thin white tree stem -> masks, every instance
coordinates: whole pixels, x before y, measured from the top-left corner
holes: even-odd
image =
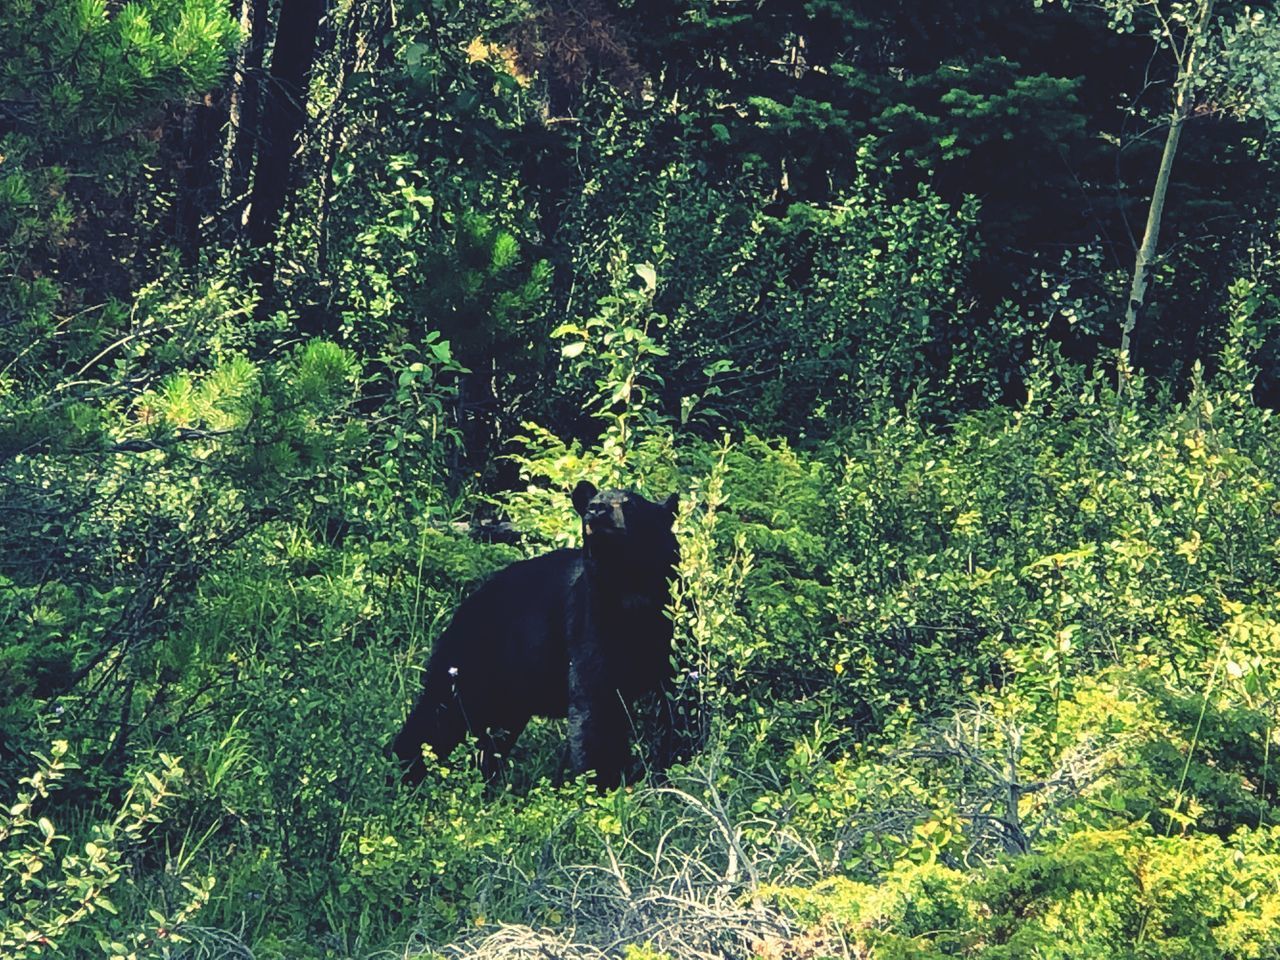
[[[1202,10],[1183,49],[1187,51],[1185,62],[1180,58],[1173,105],[1142,241],[1137,252],[1122,330],[1118,368],[1118,380],[1121,390],[1127,385],[1131,342],[1139,313],[1145,305],[1149,268],[1156,258],[1160,227],[1172,169],[1183,127],[1190,112],[1192,83],[1198,53],[1205,41],[1215,0],[1205,0]],[[1176,44],[1171,36],[1170,41],[1176,51]]]

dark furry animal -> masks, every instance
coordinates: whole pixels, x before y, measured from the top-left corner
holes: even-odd
[[[462,602],[428,659],[423,692],[391,747],[405,767],[404,780],[416,784],[426,773],[420,746],[429,744],[437,757],[445,759],[469,732],[478,738],[483,770],[490,777],[533,715],[569,718],[569,759],[573,773],[592,771],[601,789],[619,785],[630,763],[630,703],[645,693],[665,691],[671,672],[672,625],[663,611],[670,599],[668,582],[679,557],[672,526],[677,497],[658,504],[628,490],[598,490],[585,480],[577,485],[571,498],[583,524],[583,548],[559,550],[505,567]],[[661,736],[669,743],[669,720]]]

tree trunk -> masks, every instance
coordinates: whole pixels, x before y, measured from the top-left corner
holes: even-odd
[[[1142,241],[1137,252],[1121,335],[1118,382],[1121,389],[1127,385],[1132,337],[1137,321],[1146,301],[1149,268],[1156,258],[1159,232],[1172,168],[1182,131],[1191,107],[1190,89],[1195,75],[1197,53],[1205,41],[1215,0],[1205,0],[1200,16],[1186,39],[1185,60],[1178,63],[1174,102],[1162,156],[1153,191]]]
[[[236,213],[235,222],[241,225],[248,194],[250,177],[257,138],[263,64],[268,37],[270,0],[240,0],[240,22],[243,39],[237,52],[229,108],[229,131],[224,150],[221,196],[230,211]]]
[[[269,245],[274,239],[289,188],[292,161],[304,122],[309,77],[315,54],[317,32],[324,5],[323,0],[282,0],[276,40],[272,54],[265,107],[259,129],[261,139],[251,196],[247,227],[250,244],[259,248]]]
[[[1135,329],[1138,316],[1144,306],[1148,280],[1148,270],[1156,255],[1158,236],[1172,167],[1186,115],[1186,105],[1179,103],[1171,118],[1150,205],[1142,242],[1137,252],[1122,332],[1120,349],[1121,381],[1123,385],[1128,367],[1132,333]]]

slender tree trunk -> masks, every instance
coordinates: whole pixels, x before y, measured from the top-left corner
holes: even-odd
[[[1137,252],[1121,339],[1122,369],[1127,368],[1132,334],[1135,328],[1138,316],[1144,305],[1148,281],[1148,270],[1156,255],[1158,236],[1172,167],[1186,116],[1185,105],[1179,105],[1171,118],[1150,205],[1142,241]]]
[[[1182,131],[1191,107],[1191,87],[1195,74],[1197,54],[1205,41],[1215,0],[1205,0],[1200,16],[1186,41],[1185,63],[1180,61],[1175,85],[1175,96],[1164,147],[1153,191],[1142,241],[1137,252],[1121,335],[1118,380],[1121,389],[1127,385],[1132,337],[1138,318],[1146,303],[1149,268],[1156,258],[1159,232],[1172,168]]]
[[[240,26],[243,38],[237,53],[229,106],[229,131],[224,150],[221,192],[223,203],[236,213],[235,222],[242,224],[246,205],[257,134],[263,64],[268,37],[270,0],[240,0]]]
[[[289,188],[292,160],[305,119],[308,82],[315,55],[318,28],[324,5],[323,0],[282,0],[276,40],[272,54],[267,93],[259,132],[261,139],[251,196],[247,227],[249,242],[256,247],[268,246],[274,239]]]

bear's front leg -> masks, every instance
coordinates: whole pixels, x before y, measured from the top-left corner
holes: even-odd
[[[569,709],[569,748],[572,772],[576,775],[586,772],[593,773],[593,781],[601,791],[619,787],[630,760],[629,738],[630,718],[620,695],[615,691],[602,691],[592,696],[571,698]]]

